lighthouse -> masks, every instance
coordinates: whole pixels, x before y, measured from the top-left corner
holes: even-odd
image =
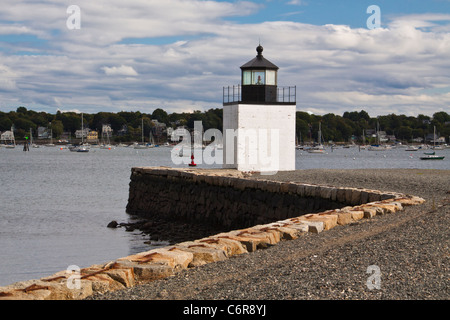
[[[241,85],[223,87],[223,168],[234,168],[241,171],[256,171],[267,174],[283,171],[295,170],[295,138],[296,86],[278,87],[279,80],[278,75],[279,68],[263,56],[263,47],[259,44],[256,49],[257,53],[256,57],[241,66]]]

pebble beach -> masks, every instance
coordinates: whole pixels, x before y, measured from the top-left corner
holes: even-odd
[[[402,211],[362,220],[316,234],[308,233],[298,239],[280,242],[265,249],[232,257],[226,260],[184,270],[171,277],[122,290],[93,295],[87,300],[339,300],[344,299],[371,300],[447,300],[450,296],[449,284],[450,280],[449,254],[450,170],[400,169],[341,170],[314,169],[283,172],[263,178],[279,181],[288,181],[372,189],[399,192],[424,198],[426,202],[422,205],[409,207]],[[367,285],[374,269],[378,270],[377,287]]]

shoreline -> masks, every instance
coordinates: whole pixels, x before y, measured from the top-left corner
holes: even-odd
[[[264,266],[270,268],[274,267],[274,260],[281,262],[294,262],[297,258],[301,260],[306,256],[287,254],[282,253],[287,249],[296,251],[295,246],[303,247],[302,241],[314,243],[320,242],[322,238],[332,237],[334,233],[342,234],[333,241],[339,243],[338,239],[346,245],[366,237],[350,235],[354,232],[359,233],[358,228],[366,228],[372,224],[377,225],[379,232],[369,232],[369,236],[378,235],[404,224],[414,223],[414,218],[421,219],[425,212],[430,211],[432,205],[437,207],[433,213],[448,212],[448,207],[445,203],[449,197],[450,188],[449,184],[450,170],[404,169],[343,170],[335,169],[312,169],[281,172],[274,176],[264,176],[264,178],[279,181],[293,181],[349,187],[362,187],[385,191],[400,192],[417,196],[425,195],[426,204],[415,207],[409,207],[403,212],[367,219],[345,226],[340,226],[319,234],[308,234],[304,237],[290,241],[282,241],[274,246],[270,246],[265,250],[260,250],[202,266],[181,271],[169,278],[131,287],[131,288],[94,295],[87,300],[104,299],[117,299],[121,300],[138,299],[225,299],[233,298],[240,299],[256,299],[249,297],[241,296],[244,292],[234,280],[243,280],[234,264],[245,263],[241,266],[245,273],[269,272]],[[220,292],[211,292],[211,289],[204,288],[201,295],[196,291],[188,290],[191,286],[198,287],[211,282],[224,286],[232,294],[225,296]],[[268,291],[262,290],[258,299],[274,299]],[[181,284],[186,277],[190,278],[188,287],[184,288]],[[296,294],[286,297],[279,296],[279,299],[297,299]],[[250,283],[251,286],[261,286],[260,280],[253,279],[255,283]],[[448,225],[443,214],[442,225]],[[429,188],[420,187],[424,182]],[[320,299],[327,298],[327,295],[318,297]],[[270,270],[268,277],[273,272],[278,270]],[[250,179],[259,177],[254,174]],[[306,252],[315,252],[310,248]],[[231,275],[228,270],[235,270]],[[229,276],[222,277],[222,272]],[[303,297],[300,299],[308,299],[311,297]],[[248,261],[252,262],[249,269]],[[435,179],[430,183],[430,177]],[[434,197],[434,202],[429,200]],[[318,298],[311,295],[312,299]],[[383,227],[386,223],[389,227]],[[392,221],[396,222],[391,226]]]
[[[366,300],[429,299],[445,300],[450,297],[448,276],[450,272],[448,252],[450,244],[448,229],[450,218],[450,170],[420,169],[310,169],[291,172],[281,172],[269,178],[273,180],[371,188],[382,191],[402,192],[425,198],[426,202],[418,206],[407,207],[404,211],[361,220],[349,225],[339,226],[318,234],[310,234],[294,240],[279,242],[276,246],[191,269],[185,270],[169,278],[113,292],[90,296],[87,300],[284,300],[362,299]],[[381,272],[381,290],[369,290],[365,284],[369,276],[366,272],[370,265],[379,265]]]

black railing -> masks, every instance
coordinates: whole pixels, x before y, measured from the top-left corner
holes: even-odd
[[[291,103],[295,103],[296,101],[296,86],[289,86],[287,87],[278,87],[277,90],[277,101],[280,102]]]
[[[241,101],[241,85],[235,85],[231,86],[225,87],[223,89],[223,103],[230,103],[237,102]]]
[[[234,86],[223,87],[223,104],[229,103],[244,102],[242,99],[242,89],[241,85],[232,85]],[[276,103],[290,103],[288,104],[296,103],[296,86],[289,86],[285,87],[277,87],[277,99]]]

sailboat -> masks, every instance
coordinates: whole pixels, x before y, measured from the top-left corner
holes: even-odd
[[[101,146],[100,145],[100,149],[106,149],[111,150],[112,148],[111,143],[110,145],[109,131],[110,133],[109,129],[106,129],[105,131],[105,126],[103,126],[102,129],[102,142],[103,142]],[[104,136],[106,132],[106,142]]]
[[[418,151],[419,149],[418,147],[411,145],[409,146],[407,146],[405,150],[406,151]]]
[[[377,137],[377,144],[376,144],[369,146],[368,151],[383,151],[387,150],[386,146],[382,146],[380,143],[379,123],[377,121],[377,129],[376,133]]]
[[[39,148],[39,145],[33,142],[33,139],[32,130],[30,127],[30,144],[32,147],[33,148]]]
[[[50,131],[50,143],[46,144],[45,145],[45,146],[50,147],[54,147],[55,145],[53,142],[52,128]]]
[[[296,150],[303,150],[303,148],[304,148],[302,144],[299,143],[299,140],[297,136],[296,139]],[[301,140],[301,131],[300,133],[300,142]]]
[[[141,121],[142,122],[141,126],[141,130],[142,142],[141,144],[135,143],[134,145],[134,149],[147,149],[148,147],[149,146],[145,145],[144,140],[144,128],[143,117]]]
[[[159,145],[155,144],[155,141],[151,130],[150,129],[149,138],[149,143],[148,147],[151,148],[155,147],[159,147]]]
[[[2,134],[2,139],[5,140],[5,148],[13,149],[16,146],[14,134],[14,126],[12,126],[10,131],[7,131]],[[9,142],[6,141],[9,140]]]
[[[321,154],[325,153],[325,151],[324,147],[322,143],[321,130],[321,122],[319,122],[318,140],[318,144],[311,147],[305,150],[309,153],[321,153]]]
[[[84,143],[84,131],[83,112],[81,115],[81,123],[82,121],[81,131],[82,141],[80,145],[71,147],[68,149],[72,152],[84,152],[82,153],[89,152],[89,149],[90,151],[89,145]]]
[[[362,143],[363,144],[359,145],[359,150],[365,150],[366,148],[365,142],[366,142],[365,130],[363,128],[362,135]]]
[[[431,153],[433,154],[429,153],[422,157],[419,158],[422,160],[442,160],[446,157],[444,156],[440,156],[435,154],[435,152],[433,152]],[[435,133],[436,129],[434,125],[433,143],[434,147],[435,147],[436,140],[436,136]],[[434,150],[436,149],[434,148],[433,148]]]

